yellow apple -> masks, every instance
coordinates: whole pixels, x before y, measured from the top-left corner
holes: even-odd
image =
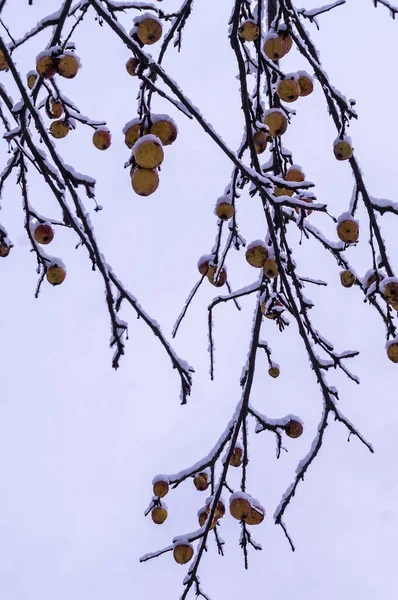
[[[273,259],[267,259],[264,264],[263,267],[263,271],[266,276],[271,279],[277,277],[278,273],[278,266],[275,260]]]
[[[279,97],[282,101],[290,103],[295,101],[299,98],[300,94],[300,87],[298,81],[294,78],[288,78],[281,80],[278,84],[277,89],[277,93]]]
[[[175,561],[179,564],[185,564],[191,560],[193,556],[194,552],[192,545],[188,543],[179,542],[174,545],[173,554]]]
[[[287,54],[289,50],[287,45],[284,39],[276,34],[268,34],[265,40],[263,45],[263,49],[264,53],[269,60],[277,61],[282,58]]]
[[[255,268],[259,268],[263,267],[266,260],[268,256],[268,251],[264,243],[260,242],[254,242],[247,247],[246,254],[246,259],[249,264]]]
[[[166,520],[168,515],[168,511],[163,507],[154,507],[151,512],[151,516],[154,523],[157,524],[163,524],[165,520]]]
[[[234,209],[233,205],[229,202],[225,202],[221,201],[222,202],[217,203],[215,211],[217,217],[223,220],[228,220],[233,217],[234,213]]]
[[[137,76],[137,72],[139,65],[139,61],[138,59],[134,57],[130,57],[126,63],[126,69],[128,73],[132,76]]]
[[[125,144],[130,150],[136,142],[141,136],[141,125],[138,121],[138,123],[132,123],[131,125],[127,124],[124,129],[123,132],[125,136]],[[147,128],[144,127],[142,130],[142,136],[146,135],[148,132]]]
[[[161,480],[155,480],[153,484],[153,494],[159,498],[162,498],[167,495],[167,494],[169,490],[169,485],[167,481]]]
[[[354,274],[349,270],[345,270],[340,273],[340,278],[342,286],[346,288],[349,288],[353,286],[356,280],[356,278]]]
[[[306,73],[300,72],[298,73],[299,75],[298,82],[300,89],[300,94],[303,98],[309,95],[313,92],[314,85],[313,87],[313,82],[312,78]]]
[[[268,373],[271,377],[275,378],[279,377],[280,373],[280,371],[279,367],[275,366],[273,366],[269,368]]]
[[[159,177],[157,171],[154,169],[143,169],[138,167],[134,167],[131,172],[131,184],[133,189],[135,193],[141,196],[148,196],[154,193],[157,189],[159,185]]]
[[[216,287],[221,287],[226,283],[227,279],[227,273],[225,268],[223,267],[220,271],[216,280],[215,281],[215,277],[217,270],[217,266],[209,266],[207,273],[207,277],[210,282],[210,283]]]
[[[239,34],[241,38],[245,41],[255,41],[258,37],[260,32],[259,28],[255,22],[251,20],[245,20],[242,24],[239,30]]]
[[[45,108],[47,116],[51,119],[56,119],[60,118],[63,112],[63,107],[61,102],[56,100],[51,100],[46,103],[46,107]]]
[[[211,255],[203,255],[203,256],[199,258],[197,265],[199,271],[201,275],[206,275],[208,271],[209,267],[209,261],[214,257]]]
[[[256,131],[253,135],[253,139],[256,153],[259,154],[263,153],[266,150],[268,138],[267,132],[261,130],[260,131]]]
[[[386,298],[389,304],[393,305],[397,303],[398,301],[398,281],[388,281],[388,282],[382,285],[382,292]]]
[[[287,188],[275,186],[274,191],[274,195],[275,197],[286,196],[292,197],[294,195],[294,191]]]
[[[94,145],[97,149],[101,150],[105,150],[109,148],[111,144],[111,135],[109,130],[105,129],[97,129],[94,133],[92,139]]]
[[[198,520],[200,527],[203,527],[205,525],[208,515],[205,508],[198,512]]]
[[[339,223],[337,227],[337,234],[340,240],[346,243],[354,243],[358,241],[359,237],[359,225],[355,220],[347,218]]]
[[[273,137],[279,137],[286,132],[288,123],[285,114],[281,110],[277,109],[271,109],[265,112],[264,120],[264,124],[268,127],[269,131],[269,135]]]
[[[219,500],[217,503],[216,509],[214,515],[215,519],[219,519],[223,517],[225,513],[225,505],[223,501]],[[210,504],[207,504],[206,509],[207,514],[210,514],[211,509]]]
[[[234,467],[240,467],[242,463],[242,459],[243,451],[242,447],[236,446],[230,458],[229,464]]]
[[[31,89],[33,88],[38,77],[38,73],[34,71],[30,71],[27,75],[27,85],[29,89]]]
[[[398,363],[398,342],[393,342],[388,345],[387,350],[387,355],[390,361],[394,363]]]
[[[49,224],[43,223],[36,226],[34,230],[34,237],[37,242],[44,245],[49,244],[53,240],[54,236],[54,230]]]
[[[230,512],[233,517],[238,520],[246,519],[251,511],[251,503],[249,499],[246,494],[241,493],[235,494],[237,493],[231,495],[230,504]]]
[[[55,286],[62,284],[65,279],[66,275],[66,272],[64,268],[58,265],[52,265],[47,269],[46,273],[46,277],[49,283]]]
[[[139,143],[135,148],[134,155],[135,160],[138,166],[144,169],[155,169],[163,162],[164,154],[161,143],[153,139],[146,139],[147,136],[144,136]]]
[[[352,147],[348,141],[344,140],[338,140],[334,145],[334,154],[337,160],[341,161],[350,159],[353,155],[353,151]]]
[[[139,22],[137,29],[137,35],[139,39],[142,43],[147,45],[151,45],[157,42],[161,38],[162,34],[162,25],[157,19],[146,17]]]
[[[289,52],[291,49],[293,44],[293,40],[287,30],[282,30],[278,31],[278,36],[282,38],[287,48],[287,52]]]
[[[265,514],[263,509],[260,505],[252,503],[251,509],[249,514],[245,519],[245,523],[248,525],[256,525],[261,524],[261,523],[264,519]]]
[[[208,474],[205,472],[201,472],[195,476],[193,481],[194,483],[195,488],[199,491],[205,491],[209,487],[208,478]]]
[[[372,271],[368,271],[365,275],[365,279],[366,279],[365,285],[367,289],[370,288],[371,285],[377,281],[379,281],[379,283],[385,279],[385,276],[381,273],[380,272],[376,273]]]
[[[77,74],[79,70],[80,66],[80,62],[78,58],[73,52],[67,52],[62,55],[58,57],[57,66],[58,73],[63,77],[70,79],[74,78]]]
[[[297,165],[292,165],[287,171],[286,173],[285,180],[289,182],[303,182],[305,179],[305,175],[301,168]]]
[[[158,120],[153,123],[150,129],[150,134],[151,134],[159,138],[164,146],[170,145],[176,140],[177,136],[177,128],[175,124],[170,120],[164,118]]]
[[[41,53],[43,54],[39,54],[36,60],[36,70],[39,75],[45,79],[49,79],[55,75],[57,71],[57,60],[50,54]]]
[[[70,127],[68,123],[64,120],[59,120],[57,121],[53,121],[50,126],[49,128],[49,132],[54,138],[59,139],[63,138],[67,136],[70,130]]]

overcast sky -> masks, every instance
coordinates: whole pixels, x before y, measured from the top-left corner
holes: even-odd
[[[168,496],[169,518],[161,528],[142,515],[151,498],[151,479],[158,473],[179,471],[208,453],[225,427],[240,396],[239,376],[246,359],[255,298],[244,299],[241,313],[228,303],[215,309],[216,380],[208,381],[207,307],[216,289],[203,285],[175,339],[175,350],[197,370],[189,406],[180,407],[178,378],[153,334],[125,307],[121,316],[129,322],[129,340],[118,372],[111,370],[110,330],[101,277],[91,271],[88,256],[71,231],[57,231],[50,252],[64,259],[68,275],[62,287],[43,286],[39,300],[35,300],[36,264],[23,228],[22,197],[13,177],[4,190],[0,219],[16,246],[0,266],[2,309],[0,313],[1,353],[0,432],[0,597],[6,600],[125,600],[137,597],[177,600],[187,568],[175,564],[170,554],[140,565],[138,556],[169,544],[174,536],[197,528],[196,514],[206,498],[188,481]],[[285,442],[289,451],[276,461],[274,436],[250,432],[249,492],[264,504],[268,518],[252,532],[264,551],[250,554],[250,570],[245,573],[239,545],[239,524],[227,515],[221,526],[227,556],[219,557],[212,539],[199,571],[204,589],[213,600],[261,593],[310,600],[390,598],[395,588],[398,488],[395,460],[398,419],[396,396],[397,367],[385,359],[383,324],[357,289],[342,289],[334,260],[314,243],[305,241],[296,254],[302,275],[329,280],[329,288],[306,288],[306,294],[317,303],[311,314],[315,325],[339,350],[360,349],[362,354],[348,366],[361,377],[361,387],[330,371],[327,380],[340,389],[340,408],[377,450],[373,456],[338,423],[329,423],[322,449],[284,518],[298,549],[292,553],[281,529],[274,525],[271,517],[301,458],[308,452],[321,416],[321,396],[293,322],[282,336],[273,322],[265,323],[263,334],[283,372],[277,381],[268,377],[265,357],[259,356],[252,404],[272,418],[296,412],[306,424],[302,438]],[[215,202],[230,180],[231,164],[201,129],[159,98],[153,99],[156,112],[167,112],[179,123],[179,137],[172,147],[166,147],[159,191],[146,199],[134,195],[124,163],[130,158],[121,131],[125,123],[136,116],[137,81],[124,71],[129,52],[105,27],[100,28],[91,11],[73,37],[84,67],[73,81],[61,80],[62,91],[93,119],[106,120],[113,134],[112,148],[99,153],[91,143],[92,131],[82,126],[56,145],[67,163],[97,178],[97,200],[105,209],[95,214],[90,199],[84,199],[106,260],[168,335],[197,276],[197,257],[210,251],[216,234]],[[349,98],[356,98],[360,119],[350,127],[354,148],[372,195],[396,200],[396,145],[398,122],[395,114],[398,25],[381,5],[376,11],[371,0],[349,0],[345,6],[319,18],[321,30],[310,27],[326,70],[334,85]],[[243,125],[234,60],[226,35],[232,2],[196,2],[185,32],[182,54],[172,51],[164,66],[232,149],[239,146]],[[326,201],[335,216],[347,210],[353,185],[349,165],[335,161],[331,152],[335,131],[317,87],[313,95],[297,102],[298,114],[284,140],[315,185],[319,201]],[[58,7],[59,0],[35,0],[31,8],[22,0],[9,0],[1,17],[16,38]],[[244,193],[238,204],[241,232],[248,242],[265,235],[260,205]],[[29,173],[30,203],[44,215],[59,217],[57,205],[34,171]],[[253,283],[257,273],[246,264],[243,252],[233,252],[228,261],[230,283],[235,288]],[[51,34],[49,29],[13,56],[22,75],[34,68],[36,55],[45,48]],[[360,211],[362,243],[347,254],[361,274],[371,266],[366,220]],[[397,264],[396,221],[387,215],[381,219],[392,262]],[[282,63],[287,72],[307,67],[294,50]],[[331,237],[336,235],[326,216],[312,214],[311,219]],[[1,81],[19,101],[9,73],[1,73]],[[163,9],[176,9],[179,2],[164,0]],[[301,0],[298,6],[317,7],[315,0]],[[9,156],[4,142],[0,157],[2,166]],[[122,21],[129,30],[132,15]]]

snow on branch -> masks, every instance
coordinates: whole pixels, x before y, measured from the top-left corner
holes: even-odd
[[[302,9],[297,9],[297,13],[306,18],[311,20],[320,15],[330,11],[337,7],[345,4],[347,0],[337,0],[337,1],[327,5],[322,6],[318,8],[311,9],[307,9],[301,8]]]
[[[395,19],[395,17],[398,13],[398,7],[393,5],[387,0],[373,0],[373,3],[375,7],[377,7],[379,3],[380,4],[388,9],[392,18]]]

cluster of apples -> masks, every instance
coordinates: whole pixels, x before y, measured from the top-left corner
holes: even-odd
[[[135,27],[130,34],[142,45],[151,45],[159,41],[162,35],[162,25],[157,19],[151,16],[140,16],[135,21]],[[140,62],[136,57],[130,57],[126,63],[126,69],[130,76],[138,76],[138,69]]]
[[[258,525],[263,521],[265,514],[265,510],[259,502],[248,494],[243,492],[236,492],[230,495],[229,505],[230,513],[236,520],[243,521],[248,525]]]
[[[277,297],[273,297],[270,302],[270,298],[267,291],[265,294],[264,300],[261,302],[260,307],[263,316],[271,320],[274,320],[278,318],[284,310],[283,305]],[[273,378],[278,378],[280,374],[280,367],[276,363],[270,362],[270,365],[268,371],[269,376]]]
[[[386,278],[379,274],[378,280],[381,281],[380,288],[381,293],[383,294],[387,302],[394,310],[398,310],[398,279],[393,277]],[[398,338],[396,338],[387,343],[386,347],[387,353],[388,358],[394,363],[398,363]],[[375,274],[377,278],[377,274]]]
[[[259,525],[265,517],[265,509],[255,498],[241,492],[231,493],[229,504],[230,513],[233,517],[250,525]],[[169,482],[166,475],[158,475],[152,480],[153,493],[156,497],[155,504],[151,511],[151,516],[154,523],[163,525],[168,515],[167,507],[162,499],[169,493]],[[173,545],[173,555],[176,562],[184,565],[192,559],[194,552],[192,544],[187,540],[177,540]],[[301,422],[291,418],[283,427],[285,434],[292,438],[299,438],[303,432],[303,426]],[[208,469],[197,472],[193,478],[194,487],[199,491],[206,491],[210,485]],[[204,527],[210,513],[214,498],[211,496],[206,499],[205,505],[197,512],[199,526]],[[237,442],[229,460],[230,467],[241,467],[243,458],[243,446]],[[214,529],[221,518],[225,516],[226,508],[224,500],[220,498],[217,503],[210,529]]]
[[[279,81],[276,89],[278,97],[283,101],[288,103],[295,102],[300,97],[304,97],[310,95],[313,90],[313,81],[311,76],[304,71],[299,71],[296,73],[291,73],[287,74],[282,78]]]
[[[255,240],[248,245],[245,256],[248,263],[255,268],[262,268],[264,273],[269,279],[275,279],[278,275],[278,266],[274,258],[271,254],[271,252],[262,240]]]
[[[33,88],[39,75],[45,79],[49,79],[53,77],[57,74],[64,78],[71,79],[77,75],[81,65],[79,57],[73,52],[67,51],[60,54],[49,50],[40,53],[36,59],[36,71],[30,71],[27,76],[27,84],[30,90]],[[71,128],[67,119],[52,121],[49,131],[52,136],[57,139],[64,138],[69,132]],[[50,97],[45,109],[49,117],[58,119],[62,115],[63,109],[61,102]]]
[[[398,280],[394,278],[387,278],[381,271],[375,272],[373,269],[369,269],[362,280],[364,287],[368,290],[375,282],[379,282],[380,285],[379,289],[384,296],[387,302],[394,310],[398,311]],[[343,287],[350,288],[357,282],[357,276],[349,270],[343,270],[340,274],[340,280]]]
[[[199,258],[197,265],[199,272],[202,276],[206,275],[210,283],[216,287],[221,287],[227,282],[227,270],[225,265],[220,270],[217,277],[216,277],[218,266],[213,263],[213,255],[204,255]],[[218,198],[214,211],[215,215],[221,220],[226,221],[230,219],[234,216],[235,212],[230,196],[225,195]]]
[[[296,101],[300,96],[304,97],[312,93],[313,89],[313,81],[311,76],[303,70],[296,73],[285,75],[277,85],[277,93],[281,100],[288,102]],[[277,61],[284,57],[292,48],[293,41],[286,28],[281,28],[276,32],[272,31],[267,34],[263,41],[263,51],[266,57],[273,61]],[[256,41],[260,34],[259,28],[255,22],[251,20],[247,20],[242,23],[239,31],[240,37],[245,41]]]
[[[56,56],[47,51],[38,55],[36,62],[36,71],[30,71],[27,76],[27,84],[30,90],[33,88],[39,75],[47,79],[54,76],[57,73],[62,76],[71,79],[75,77],[80,67],[80,60],[74,53],[69,52]],[[45,106],[46,114],[50,119],[58,119],[50,125],[49,132],[54,138],[59,139],[66,137],[71,129],[70,121],[66,118],[59,120],[64,111],[62,102],[50,94],[47,98]],[[93,135],[92,140],[95,147],[100,150],[105,150],[109,148],[111,144],[111,134],[108,128],[104,127],[97,127]]]
[[[394,310],[398,310],[398,279],[393,277],[383,278],[384,279],[381,283],[380,288],[381,293],[383,294],[387,302]],[[388,341],[386,345],[387,355],[390,361],[394,363],[398,363],[398,338],[393,338],[395,339]],[[380,274],[379,276],[379,282],[381,279]]]
[[[131,36],[142,46],[147,45],[151,45],[159,41],[162,35],[162,25],[160,21],[152,15],[146,14],[148,15],[141,15],[134,20],[134,27],[130,33]],[[126,63],[126,71],[132,76],[137,76],[140,62],[136,57],[130,57]]]
[[[202,276],[206,275],[209,282],[216,287],[222,287],[226,283],[227,279],[227,270],[225,265],[220,269],[217,277],[216,278],[218,266],[212,263],[213,255],[203,255],[198,261],[197,265],[199,272]]]
[[[289,103],[296,101],[300,97],[304,97],[310,95],[313,91],[313,79],[306,71],[299,71],[296,73],[288,73],[278,80],[276,91],[278,96],[282,101]],[[272,61],[277,61],[283,58],[291,49],[293,45],[293,41],[286,27],[284,27],[275,32],[269,32],[264,39],[263,44],[263,51],[265,56]],[[349,160],[353,155],[353,150],[350,139],[342,134],[333,144],[333,149],[336,159],[340,161]],[[253,20],[247,20],[242,23],[239,32],[241,39],[248,42],[252,42],[257,40],[260,34],[259,26]],[[287,128],[287,120],[281,110],[279,118],[276,116],[274,108],[270,113],[274,116],[268,118],[273,121],[273,127],[274,133],[269,132],[271,136],[275,136],[283,135]],[[255,142],[261,151],[262,146],[266,146],[267,137],[265,132],[258,131],[255,135]]]
[[[398,311],[398,279],[393,277],[387,277],[380,271],[376,272],[371,268],[365,275],[362,281],[366,289],[369,289],[373,284],[377,282],[380,284],[379,288],[387,303],[391,306],[393,310]],[[357,279],[353,272],[347,269],[342,271],[340,274],[340,280],[343,287],[350,288],[356,283]],[[391,343],[387,344],[387,355],[390,360],[395,363],[398,363],[398,341],[394,339]]]
[[[139,195],[144,196],[149,196],[157,190],[159,183],[159,179],[158,170],[163,161],[164,157],[163,146],[167,146],[172,144],[176,140],[178,131],[175,123],[168,115],[151,115],[151,123],[148,128],[139,119],[135,119],[126,124],[123,130],[127,147],[132,150],[133,162],[130,173],[132,189]]]
[[[377,272],[370,268],[365,274],[362,281],[364,286],[367,290],[376,282],[385,282],[384,286],[387,282],[389,285],[395,282],[395,278],[390,278],[386,279],[386,277],[382,272],[378,271]],[[341,283],[344,287],[348,288],[352,287],[357,280],[356,276],[349,270],[345,270],[340,273],[340,277]],[[395,301],[393,293],[394,292],[390,293],[387,290],[386,298],[395,310],[398,310],[398,297]]]
[[[70,79],[74,78],[77,74],[81,65],[79,57],[73,52],[69,51],[59,54],[49,50],[40,53],[36,58],[36,69],[37,75],[33,74],[31,75],[29,88],[32,88],[34,84],[35,80],[33,77],[38,75],[46,79],[51,78],[57,74],[65,78]]]
[[[308,192],[297,192],[294,197],[294,191],[282,185],[276,185],[274,189],[274,194],[276,197],[285,196],[293,197],[298,200],[304,201],[306,203],[311,204],[316,198],[314,195]],[[284,180],[287,184],[292,183],[300,183],[305,181],[305,175],[301,167],[298,165],[293,164],[288,168],[284,177]],[[304,215],[308,216],[312,213],[312,209],[303,210],[298,207],[294,207],[297,214],[301,209]]]
[[[44,245],[50,244],[54,237],[54,231],[52,227],[49,223],[38,223],[33,229],[33,236],[37,243]],[[46,273],[47,281],[54,286],[62,284],[66,276],[66,271],[64,266],[58,261],[47,268]]]

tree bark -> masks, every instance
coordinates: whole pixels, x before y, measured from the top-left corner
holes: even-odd
[[[278,5],[278,0],[268,0],[267,5],[267,28],[269,29],[277,13]]]

